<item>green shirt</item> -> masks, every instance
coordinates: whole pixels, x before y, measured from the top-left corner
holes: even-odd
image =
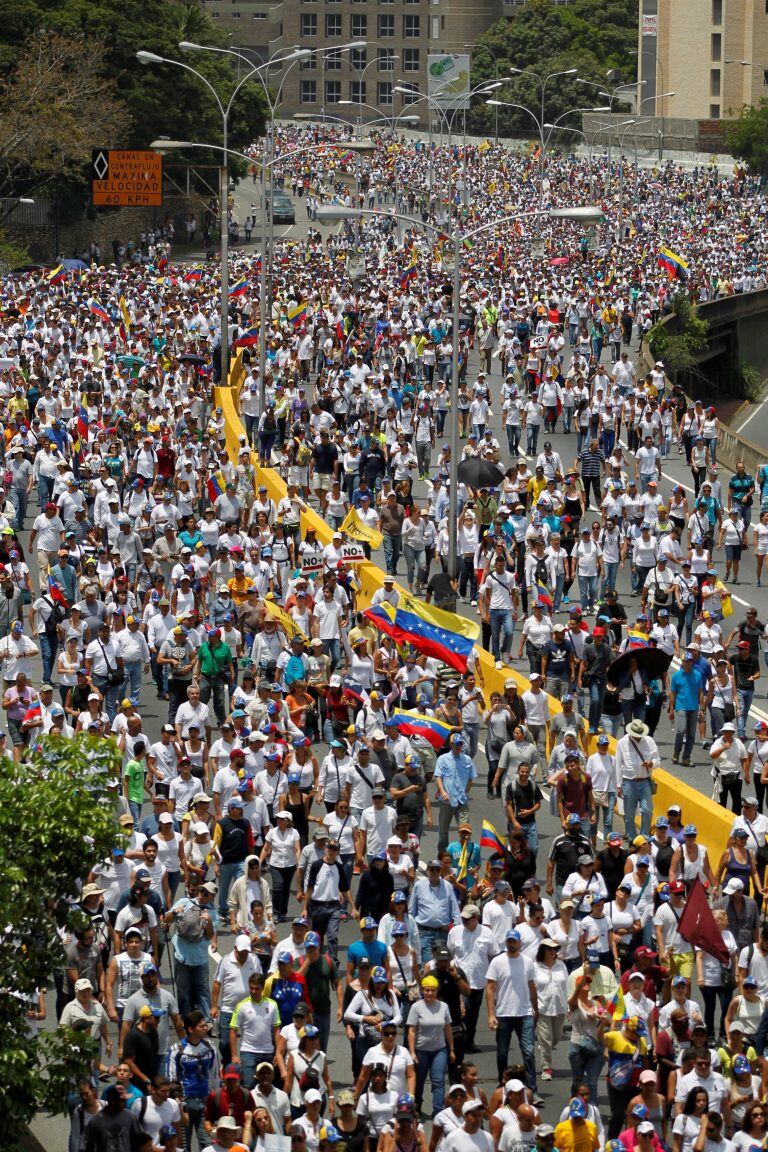
[[[124,770],[124,777],[128,782],[128,800],[141,804],[144,799],[144,787],[145,773],[143,765],[138,760],[131,760],[126,763]]]
[[[217,643],[206,642],[201,645],[199,652],[200,670],[202,675],[208,677],[214,677],[223,673],[232,662],[230,647],[223,640]]]

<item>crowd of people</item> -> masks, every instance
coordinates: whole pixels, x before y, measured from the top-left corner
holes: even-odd
[[[591,236],[565,222],[538,224],[546,257],[531,256],[532,227],[488,233],[462,256],[461,330],[453,335],[442,239],[385,217],[275,246],[265,380],[254,347],[259,285],[253,256],[233,254],[230,344],[244,359],[237,455],[209,388],[218,341],[216,276],[209,267],[109,265],[70,278],[26,273],[3,280],[4,503],[0,528],[0,655],[8,753],[20,760],[54,733],[116,739],[123,771],[109,786],[122,843],[84,879],[75,903],[88,922],[63,935],[55,1013],[62,1026],[90,1029],[99,1057],[71,1100],[70,1150],[269,1147],[269,1135],[321,1152],[345,1143],[355,1152],[550,1152],[629,1151],[728,1152],[762,1143],[768,940],[759,918],[766,866],[768,726],[749,721],[766,628],[753,608],[732,625],[730,585],[748,579],[743,555],[754,550],[758,582],[768,547],[768,470],[717,472],[718,414],[671,387],[662,363],[640,369],[636,344],[681,290],[698,299],[764,287],[765,198],[750,176],[664,167],[639,174],[637,201],[622,208],[626,243],[613,247],[619,174],[604,172],[600,189],[578,158],[553,157],[546,167],[546,201],[578,204],[597,195],[608,221]],[[435,225],[490,221],[512,194],[525,208],[539,195],[532,158],[490,145],[442,150],[384,137],[370,160],[344,154],[328,127],[280,129],[278,152],[319,145],[278,165],[282,186],[313,200],[402,210]],[[386,570],[372,606],[400,604],[397,580],[441,610],[477,613],[482,640],[500,668],[522,660],[529,687],[510,675],[502,692],[486,693],[474,653],[461,673],[381,633],[369,616],[349,544],[361,538]],[[688,765],[701,745],[721,802],[733,805],[729,849],[715,861],[677,806],[653,820],[653,773],[663,762],[654,736],[665,706],[675,729],[673,761]],[[693,947],[678,932],[678,914],[696,880],[705,884],[730,962]],[[501,464],[496,486],[458,484],[445,429],[459,420],[463,457]],[[498,1083],[483,1085],[475,1064],[482,1016],[494,1035]],[[488,856],[477,812],[478,777],[483,778],[501,836]],[[671,281],[655,259],[662,239],[689,260],[688,281]],[[447,570],[450,484],[457,482],[459,570]],[[571,1094],[563,1114],[546,1111],[548,1084],[567,1065]],[[690,469],[694,494],[665,480],[662,461],[681,453]],[[442,741],[403,730],[410,711],[437,721]],[[450,411],[451,339],[460,340],[459,411]],[[349,282],[345,260],[355,251],[366,256],[364,281]],[[334,533],[323,543],[302,514],[316,508]],[[630,567],[633,611],[621,604],[619,571]],[[560,830],[543,844],[542,805],[549,804]],[[572,460],[552,449],[561,429],[574,437]],[[341,1074],[339,1050],[347,1039],[352,1077]]]

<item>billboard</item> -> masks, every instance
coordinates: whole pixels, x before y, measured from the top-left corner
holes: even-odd
[[[466,54],[430,53],[428,57],[428,95],[433,102],[443,109],[461,109],[469,106],[470,81],[470,56]]]
[[[653,37],[657,36],[658,28],[658,16],[655,14],[642,14],[642,35],[645,37]]]
[[[93,150],[91,168],[93,205],[98,206],[161,206],[163,201],[162,156],[150,150],[119,150],[102,148]]]

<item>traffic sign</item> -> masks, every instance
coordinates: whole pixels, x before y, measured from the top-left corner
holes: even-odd
[[[92,197],[94,206],[161,206],[163,201],[162,156],[150,150],[131,150],[93,149],[92,154]]]

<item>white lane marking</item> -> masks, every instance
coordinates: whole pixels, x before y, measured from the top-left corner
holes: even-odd
[[[762,401],[755,405],[752,411],[743,422],[739,425],[738,432],[741,433],[765,405],[766,401]]]

